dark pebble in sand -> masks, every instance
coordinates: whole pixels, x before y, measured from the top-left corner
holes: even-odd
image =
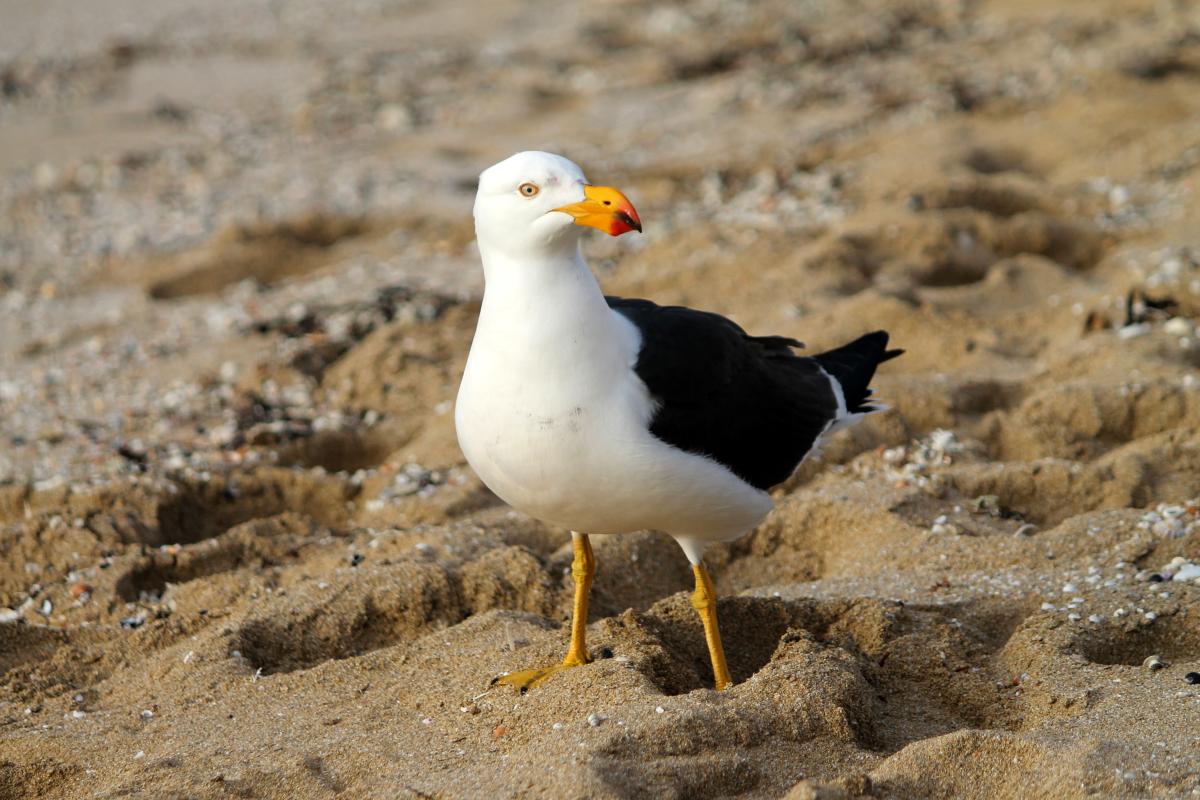
[[[1155,573],[1149,576],[1149,581],[1156,583],[1163,582],[1164,578],[1161,574]]]
[[[1189,672],[1184,676],[1186,681],[1190,684],[1200,684],[1200,672]]]

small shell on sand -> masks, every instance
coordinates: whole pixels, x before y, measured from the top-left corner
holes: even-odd
[[[1192,563],[1186,563],[1179,567],[1173,576],[1173,580],[1178,581],[1192,581],[1200,577],[1200,565]]]
[[[1179,336],[1190,336],[1194,331],[1194,327],[1189,319],[1182,317],[1173,317],[1163,324],[1163,331],[1169,334]]]

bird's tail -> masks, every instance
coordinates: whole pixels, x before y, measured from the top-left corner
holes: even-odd
[[[887,349],[889,334],[883,330],[866,334],[843,346],[814,356],[814,358],[828,374],[836,380],[842,389],[847,414],[862,414],[884,409],[881,405],[872,402],[870,384],[878,365],[902,354],[902,349]]]

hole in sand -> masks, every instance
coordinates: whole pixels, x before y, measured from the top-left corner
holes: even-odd
[[[911,196],[909,203],[914,210],[931,210],[972,209],[998,217],[1011,217],[1024,212],[1040,210],[1046,204],[1037,185],[1028,180],[1010,176],[998,178],[975,176],[969,178],[940,181]]]
[[[244,488],[239,487],[232,482],[215,481],[178,484],[180,491],[161,502],[157,511],[157,537],[147,544],[190,544],[214,537],[236,525],[255,518],[272,516],[288,510],[286,497],[279,487],[268,484],[259,484]]]
[[[67,638],[65,633],[50,628],[30,626],[22,624],[0,625],[0,677],[29,662],[46,662],[65,643]]]
[[[236,545],[232,547],[221,547],[185,564],[181,564],[174,560],[164,562],[154,559],[139,564],[118,580],[114,589],[124,602],[136,602],[146,594],[161,595],[168,583],[179,584],[237,568],[242,562],[241,548]]]
[[[781,637],[791,628],[824,629],[817,616],[805,613],[806,607],[771,598],[745,597],[726,597],[719,600],[718,611],[721,633],[730,672],[736,684],[745,681],[765,666],[778,648]],[[663,655],[647,664],[648,677],[668,696],[682,694],[695,690],[712,687],[714,679],[702,625],[696,613],[685,596],[678,595],[660,602],[638,619],[662,643]]]
[[[919,285],[934,288],[962,286],[979,282],[986,277],[988,265],[984,260],[973,257],[961,257],[952,251],[944,254],[943,258],[935,263],[920,276]]]
[[[970,148],[963,156],[962,163],[974,172],[987,175],[1008,172],[1018,172],[1030,174],[1037,174],[1027,153],[1018,148],[999,145],[997,146],[978,146]]]
[[[164,259],[155,271],[170,273],[169,277],[160,279],[150,285],[148,293],[157,300],[216,292],[228,285],[250,279],[266,285],[284,278],[313,271],[328,262],[328,249],[342,240],[362,234],[367,229],[362,219],[341,217],[315,212],[295,219],[236,226],[219,233],[201,247]]]
[[[322,524],[337,525],[344,521],[346,500],[352,491],[342,479],[289,469],[259,468],[259,469],[206,480],[176,481],[174,491],[163,495],[156,508],[156,526],[142,533],[142,541],[149,545],[189,544],[213,538],[235,526],[251,520],[275,516],[290,511],[306,515]]]
[[[1148,656],[1157,654],[1170,664],[1174,662],[1189,662],[1200,660],[1200,627],[1194,619],[1181,615],[1157,619],[1150,625],[1139,624],[1122,626],[1109,622],[1081,631],[1074,641],[1074,649],[1094,664],[1140,666]]]
[[[310,536],[317,527],[306,517],[296,514],[283,514],[269,519],[256,519],[227,532],[216,539],[185,546],[176,552],[153,551],[117,581],[116,592],[126,602],[138,601],[145,592],[160,596],[168,584],[180,584],[247,567],[263,570],[273,564],[293,561],[298,555],[298,538]]]
[[[397,437],[388,435],[377,429],[369,431],[339,430],[318,432],[311,436],[290,441],[277,449],[279,464],[283,466],[320,467],[332,472],[353,472],[360,469],[369,469],[380,465],[392,452],[403,444]]]
[[[865,647],[859,658],[864,677],[876,692],[874,722],[868,738],[872,747],[883,752],[896,752],[911,742],[965,729],[1017,729],[1021,721],[1015,705],[994,691],[993,671],[996,654],[1032,609],[1024,606],[979,600],[943,606],[897,606],[884,614],[892,623],[878,628],[885,636],[860,641]],[[875,604],[859,601],[869,615]],[[858,614],[851,612],[845,618],[854,621]]]
[[[410,642],[426,634],[460,622],[466,616],[450,576],[436,564],[403,562],[368,572],[354,571],[332,587],[289,591],[288,595],[269,597],[261,614],[241,625],[231,649],[238,649],[251,666],[268,674],[307,669],[328,660],[348,658],[390,646]]]
[[[268,618],[262,618],[250,621],[240,630],[235,649],[241,652],[250,665],[266,674],[282,673],[309,668],[325,661],[348,658],[391,643],[379,624],[377,617],[373,619],[369,609],[364,608],[362,618],[354,621],[351,629],[343,633],[335,631],[331,634],[318,628],[289,621],[275,621]]]

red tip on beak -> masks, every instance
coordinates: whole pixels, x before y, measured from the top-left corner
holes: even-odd
[[[642,224],[635,208],[625,195],[615,188],[600,186],[584,185],[585,200],[555,210],[572,215],[576,224],[593,227],[615,236],[634,230],[642,232]]]

